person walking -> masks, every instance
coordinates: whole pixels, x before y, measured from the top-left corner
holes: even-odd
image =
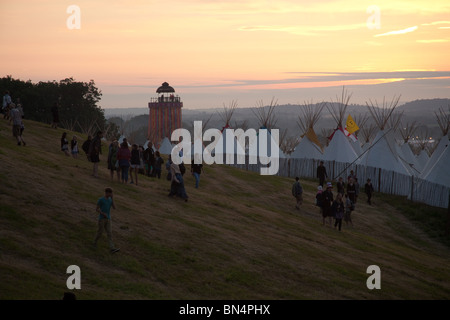
[[[114,174],[116,171],[118,180],[120,183],[120,171],[117,156],[119,148],[118,141],[114,140],[111,144],[109,148],[108,159],[108,168],[110,171],[111,181],[115,180],[114,179]]]
[[[140,165],[140,156],[138,147],[137,143],[132,145],[131,156],[130,168],[131,182],[129,183],[133,184],[135,179],[135,183],[137,186],[138,184],[138,173]],[[134,174],[135,178],[134,180],[133,178],[133,172]]]
[[[355,180],[356,176],[353,170],[351,170],[349,176],[347,178],[347,182],[350,182],[350,179],[353,179],[353,181]]]
[[[93,163],[93,176],[98,179],[98,164],[100,161],[99,156],[102,152],[101,151],[101,140],[103,136],[103,132],[102,131],[98,131],[96,136],[91,142],[89,148],[90,161]]]
[[[344,220],[347,226],[349,222],[353,228],[353,225],[351,217],[351,213],[354,209],[354,205],[351,201],[348,196],[348,194],[345,194],[345,203],[344,201],[345,207]]]
[[[323,221],[323,225],[325,225],[325,221],[328,216],[329,218],[329,223],[331,227],[332,220],[331,218],[333,215],[331,208],[332,204],[334,200],[332,190],[332,186],[331,182],[327,182],[327,188],[323,193],[322,197],[323,201],[322,204],[323,208],[322,213]]]
[[[155,177],[158,177],[159,180],[161,177],[162,170],[162,166],[164,163],[164,161],[161,156],[159,151],[156,151],[155,154],[155,164],[154,169]]]
[[[149,142],[143,156],[146,168],[146,174],[148,177],[153,176],[155,175],[154,169],[155,153],[153,149],[153,144],[150,142]]]
[[[299,181],[299,177],[297,177],[296,176],[295,181],[292,186],[292,194],[295,198],[296,200],[296,204],[295,208],[298,210],[300,210],[300,206],[302,205],[303,201],[303,189]]]
[[[69,143],[67,139],[67,133],[65,132],[63,132],[61,139],[61,151],[63,151],[66,156],[70,156],[69,149]]]
[[[90,145],[92,141],[92,136],[90,135],[89,134],[87,140],[83,142],[82,147],[82,149],[85,153],[88,160],[90,163],[90,154],[89,156]]]
[[[22,142],[24,146],[26,145],[22,138],[21,131],[21,126],[23,125],[22,118],[20,112],[14,103],[12,103],[8,105],[11,109],[10,108],[9,115],[10,119],[12,122],[12,132],[13,136],[16,138],[18,146],[20,146]]]
[[[74,135],[71,141],[71,153],[73,157],[73,158],[77,159],[78,157],[79,150],[78,149],[78,144],[77,137],[78,136]]]
[[[184,199],[186,203],[188,201],[188,197],[186,192],[185,189],[183,177],[180,170],[178,165],[172,162],[170,166],[171,178],[171,190],[169,194],[169,197],[176,195],[183,199]]]
[[[110,211],[111,208],[116,209],[113,198],[113,190],[109,187],[105,189],[105,195],[97,200],[97,206],[95,211],[99,213],[98,222],[98,227],[96,236],[94,240],[94,247],[97,247],[97,243],[105,229],[106,232],[111,253],[117,253],[120,249],[115,247],[112,238],[111,214]]]
[[[365,185],[365,192],[367,196],[367,201],[369,205],[372,205],[371,200],[372,196],[374,192],[374,190],[373,186],[371,182],[371,179],[367,179],[367,181]]]
[[[323,205],[323,187],[319,185],[317,188],[318,190],[315,197],[316,201],[316,206],[320,207],[319,208],[319,211],[322,215]]]
[[[334,228],[338,227],[338,230],[341,231],[342,221],[342,220],[344,216],[344,204],[342,198],[342,194],[338,193],[335,200],[333,202],[332,207],[332,211],[335,218],[335,223]]]
[[[325,181],[328,177],[325,166],[323,161],[320,161],[320,165],[317,168],[317,178],[319,178],[319,185],[321,185],[323,187]]]
[[[356,202],[356,186],[355,186],[353,178],[350,178],[347,187],[347,193],[350,200],[354,203]]]
[[[11,95],[10,97],[9,91],[5,91],[3,98],[2,107],[2,111],[4,114],[4,119],[10,119],[10,112],[11,106],[10,106],[12,102]]]
[[[124,141],[121,145],[118,151],[117,158],[118,162],[119,160],[119,165],[121,173],[121,179],[122,183],[127,183],[128,181],[128,175],[130,164],[131,157],[131,153],[128,147],[128,143]]]
[[[191,172],[195,179],[195,188],[197,188],[199,187],[200,177],[201,173],[204,172],[202,163],[195,163],[194,159],[193,159],[191,167]]]
[[[342,177],[339,177],[338,181],[336,185],[337,189],[337,192],[343,195],[344,193],[345,195],[345,184]]]

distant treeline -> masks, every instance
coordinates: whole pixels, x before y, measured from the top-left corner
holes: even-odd
[[[14,79],[10,76],[0,78],[0,88],[2,96],[8,90],[14,104],[19,98],[22,105],[26,119],[34,120],[40,122],[51,123],[52,119],[51,108],[57,103],[59,111],[60,126],[68,130],[79,132],[87,134],[92,134],[96,131],[101,130],[105,132],[107,139],[117,138],[118,133],[118,129],[116,125],[108,122],[105,117],[104,112],[97,104],[100,100],[102,95],[101,91],[96,87],[94,81],[86,82],[82,82],[76,81],[72,78],[67,78],[63,80],[32,83],[31,80],[25,81]]]

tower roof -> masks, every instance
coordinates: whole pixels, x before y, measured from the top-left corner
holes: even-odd
[[[168,86],[170,85],[166,82],[165,82],[155,91],[158,93],[172,93],[176,91],[172,88],[174,87]]]

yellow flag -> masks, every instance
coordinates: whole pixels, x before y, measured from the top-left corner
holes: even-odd
[[[355,131],[359,130],[359,128],[351,116],[352,115],[349,115],[346,122],[346,129],[349,133],[350,134],[354,133]]]

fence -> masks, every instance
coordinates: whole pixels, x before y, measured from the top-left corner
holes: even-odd
[[[352,169],[358,179],[361,188],[370,177],[375,191],[393,195],[407,196],[409,200],[424,203],[435,207],[448,208],[449,204],[450,191],[450,187],[438,184],[412,176],[402,174],[388,170],[356,164],[349,166],[350,164],[333,161],[324,162],[328,175],[328,180],[336,181],[340,177],[346,178]],[[278,176],[289,177],[316,178],[316,171],[320,161],[315,159],[289,159],[279,158],[279,167]],[[247,164],[237,165],[232,165],[246,171],[260,172],[260,164],[250,164],[246,161]]]

